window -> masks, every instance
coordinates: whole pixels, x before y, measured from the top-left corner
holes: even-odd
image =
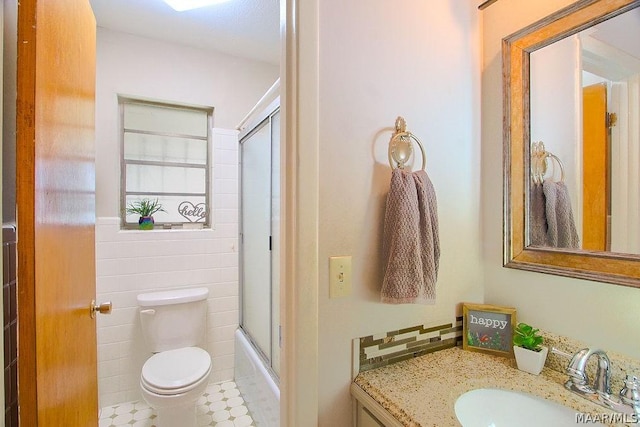
[[[178,227],[188,224],[199,223],[209,227],[211,222],[210,173],[210,157],[212,108],[203,108],[138,100],[127,98],[120,98],[121,124],[121,177],[121,208],[124,228],[132,228],[138,224],[138,216],[126,213],[125,208],[132,202],[146,198],[159,201],[165,211],[154,214],[155,226]]]

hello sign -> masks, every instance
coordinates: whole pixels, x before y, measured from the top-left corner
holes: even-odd
[[[513,357],[513,330],[516,323],[516,311],[514,308],[500,307],[491,305],[463,303],[463,349],[468,350],[482,352],[509,357]]]
[[[207,215],[206,204],[204,203],[199,203],[194,205],[191,201],[182,201],[178,206],[178,213],[190,222],[195,222],[204,221]]]

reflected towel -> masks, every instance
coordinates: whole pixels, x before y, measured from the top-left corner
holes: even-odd
[[[530,233],[531,245],[536,246],[547,246],[546,240],[547,228],[545,208],[545,198],[543,192],[543,186],[540,184],[532,183],[530,189]]]
[[[436,195],[431,181],[425,171],[410,172],[397,168],[392,171],[391,183],[385,212],[383,238],[383,246],[385,269],[381,295],[381,302],[398,304],[405,303],[414,303],[431,304],[435,303],[436,293],[435,285],[437,280],[440,253]]]
[[[575,225],[568,190],[564,182],[554,182],[551,180],[545,180],[543,184],[543,190],[546,201],[545,206],[547,229],[547,246],[562,248],[579,248],[579,239]]]

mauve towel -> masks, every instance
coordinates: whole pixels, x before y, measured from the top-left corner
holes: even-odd
[[[543,189],[546,202],[547,244],[549,246],[559,248],[579,248],[579,239],[576,228],[572,211],[568,190],[564,182],[555,182],[551,180],[545,180],[543,184]]]
[[[440,248],[439,243],[436,195],[432,184],[425,171],[410,172],[397,168],[393,170],[385,214],[383,237],[383,248],[385,267],[381,296],[381,302],[397,304],[411,303],[434,304],[436,296],[436,284],[439,265]]]
[[[531,245],[536,246],[547,246],[546,240],[547,238],[547,228],[545,208],[545,198],[543,192],[542,184],[532,183],[530,189],[530,233]]]

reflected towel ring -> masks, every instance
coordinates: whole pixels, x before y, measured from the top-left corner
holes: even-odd
[[[560,169],[560,182],[564,182],[564,166],[561,160],[557,156],[550,152],[546,151],[543,141],[532,143],[530,155],[531,161],[531,172],[534,183],[538,184],[542,184],[548,168],[547,159],[550,158],[556,161]],[[555,173],[555,166],[554,171]]]
[[[551,158],[555,160],[559,166],[560,170],[560,175],[561,175],[559,183],[560,182],[564,182],[564,167],[562,161],[555,155],[551,153],[547,152],[545,159],[545,164],[546,162],[546,158]]]
[[[397,168],[403,169],[413,152],[413,145],[411,140],[415,141],[418,145],[421,151],[422,157],[422,170],[426,170],[426,156],[424,148],[422,144],[418,138],[410,132],[406,130],[406,121],[400,115],[396,120],[395,127],[395,131],[389,143],[389,152],[388,150],[389,163],[392,169]]]

